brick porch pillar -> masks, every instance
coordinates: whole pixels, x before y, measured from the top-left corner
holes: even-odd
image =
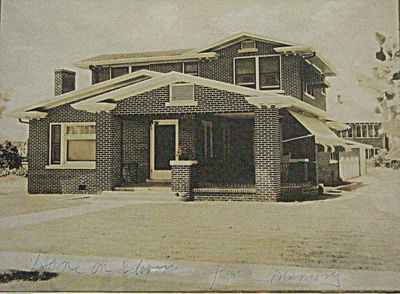
[[[193,167],[198,161],[186,160],[170,161],[171,167],[171,185],[172,191],[188,195],[192,194],[193,184]]]
[[[122,135],[122,124],[120,118],[116,117],[109,113],[103,112],[98,114],[98,118],[96,124],[96,173],[97,191],[103,191],[112,190],[115,186],[119,184],[122,179],[121,167],[122,151],[121,153]]]
[[[261,199],[266,200],[276,201],[280,195],[281,189],[281,173],[280,140],[279,109],[274,107],[268,108],[264,106],[256,110],[254,122],[254,149],[255,171],[255,181],[256,193]]]

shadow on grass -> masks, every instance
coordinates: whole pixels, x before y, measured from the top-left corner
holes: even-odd
[[[350,192],[358,189],[367,185],[361,182],[348,182],[342,186],[330,187],[328,191],[324,192],[321,186],[317,195],[303,195],[299,194],[291,195],[282,195],[280,199],[277,200],[280,202],[295,202],[314,201],[321,200],[334,199],[343,196],[343,191]]]
[[[59,275],[57,273],[49,272],[31,271],[9,270],[10,271],[0,273],[0,283],[8,283],[14,281],[31,281],[33,282],[49,280]]]

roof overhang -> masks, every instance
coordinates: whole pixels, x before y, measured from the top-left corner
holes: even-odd
[[[235,34],[234,34],[224,39],[207,46],[197,49],[195,49],[189,52],[184,54],[190,54],[213,50],[213,49],[218,50],[225,47],[242,40],[248,39],[252,39],[270,43],[281,45],[295,46],[299,46],[299,44],[297,44],[290,42],[273,38],[266,36],[261,35],[247,32],[240,32]]]
[[[350,151],[350,146],[342,139],[337,136],[328,126],[324,124],[324,122],[315,117],[308,116],[289,109],[290,114],[304,126],[310,133],[314,135],[316,143],[324,146],[328,146],[334,149],[336,145],[337,146],[342,146],[346,151]]]
[[[107,102],[116,102],[129,97],[133,96],[178,82],[184,82],[207,87],[214,88],[225,91],[232,92],[248,96],[256,96],[261,94],[264,96],[276,98],[276,101],[284,97],[291,97],[273,93],[267,94],[261,91],[218,81],[200,77],[175,72],[172,72],[132,85],[107,93],[73,104],[72,107],[78,109],[92,112],[101,111],[110,111],[108,110],[99,108],[96,104]],[[115,103],[114,107],[116,107]]]
[[[47,112],[39,111],[28,111],[26,112],[14,112],[6,113],[6,117],[11,118],[15,118],[28,120],[37,119],[41,119],[46,117],[48,113]]]
[[[325,124],[331,128],[337,131],[344,131],[350,128],[350,126],[344,123],[336,121],[328,120],[324,122],[326,123]]]
[[[184,82],[203,86],[244,95],[249,103],[258,107],[265,106],[274,106],[278,108],[291,108],[325,119],[330,119],[326,112],[309,104],[292,97],[271,92],[262,91],[227,83],[209,79],[175,72],[170,72],[148,80],[119,89],[73,104],[72,107],[76,109],[92,112],[111,111],[117,106],[116,102],[120,100],[175,83],[180,82]]]
[[[37,118],[42,118],[43,114],[42,110],[47,110],[64,104],[69,103],[115,89],[123,87],[131,84],[136,83],[152,78],[157,77],[163,74],[147,70],[141,70],[139,71],[125,75],[80,89],[57,96],[51,98],[35,104],[13,110],[5,114],[5,117],[26,119]]]
[[[136,64],[141,63],[153,63],[168,62],[190,60],[195,60],[210,59],[217,58],[218,54],[214,52],[210,52],[206,53],[202,53],[186,54],[179,55],[161,56],[147,57],[133,58],[115,59],[109,60],[111,59],[102,60],[90,61],[82,61],[72,64],[76,67],[83,69],[89,69],[90,66],[98,66],[119,65],[131,64],[136,63]]]
[[[284,47],[278,47],[273,49],[279,53],[289,54],[293,54],[309,58],[305,59],[316,66],[324,75],[329,76],[336,76],[337,72],[335,68],[323,57],[321,53],[316,50],[315,48],[307,46],[288,46]]]
[[[350,140],[346,140],[344,139],[345,142],[353,148],[361,148],[370,149],[374,148],[374,146],[367,144],[354,141]]]

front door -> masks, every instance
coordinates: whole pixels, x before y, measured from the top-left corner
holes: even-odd
[[[150,138],[151,136],[150,157],[150,179],[171,180],[171,173],[170,160],[176,160],[177,156],[176,156],[178,148],[178,120],[154,120],[151,126],[151,131]]]

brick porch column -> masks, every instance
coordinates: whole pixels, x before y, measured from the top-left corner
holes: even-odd
[[[170,161],[171,167],[171,185],[172,191],[180,193],[189,195],[192,193],[193,185],[193,167],[198,161],[186,160]]]
[[[96,124],[96,172],[97,192],[111,190],[122,180],[121,167],[122,153],[121,149],[122,139],[122,126],[120,118],[113,115],[110,113],[102,112],[98,114],[98,118]]]
[[[280,140],[279,109],[274,107],[268,108],[264,106],[256,110],[254,122],[254,149],[255,171],[255,178],[256,194],[261,198],[267,200],[276,201],[280,195],[281,189],[281,173]]]

